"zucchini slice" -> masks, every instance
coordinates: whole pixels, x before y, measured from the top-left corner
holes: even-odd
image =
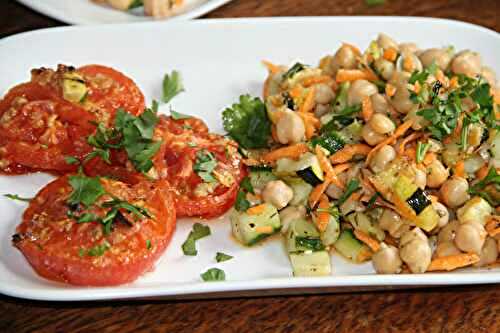
[[[251,246],[277,232],[281,229],[281,224],[279,215],[277,210],[273,205],[265,203],[265,208],[260,214],[254,215],[250,215],[245,212],[239,212],[233,209],[230,215],[230,217],[232,232],[236,239],[246,246]]]

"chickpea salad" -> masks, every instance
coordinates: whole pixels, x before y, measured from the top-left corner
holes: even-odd
[[[452,47],[421,49],[413,43],[399,43],[381,33],[363,53],[355,46],[345,43],[334,54],[322,57],[317,67],[296,62],[290,68],[264,61],[269,73],[264,85],[262,98],[245,95],[222,113],[224,127],[230,137],[238,142],[250,172],[242,182],[230,217],[233,236],[245,246],[253,246],[271,235],[281,233],[295,276],[322,276],[331,274],[330,252],[334,252],[355,263],[371,261],[376,272],[386,274],[449,271],[468,266],[481,267],[497,263],[500,246],[500,94],[494,71],[483,65],[480,54],[469,50],[457,51]]]

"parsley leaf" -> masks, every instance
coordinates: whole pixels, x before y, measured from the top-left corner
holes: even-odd
[[[301,71],[302,71],[307,68],[306,67],[305,65],[298,62],[297,62],[284,74],[284,78],[291,78],[296,74]]]
[[[203,273],[200,275],[203,280],[203,281],[207,282],[214,281],[224,281],[225,279],[225,273],[223,270],[216,268],[210,268],[204,273]]]
[[[193,169],[203,181],[209,183],[216,182],[216,180],[212,174],[212,173],[217,165],[217,161],[215,157],[212,153],[205,150],[199,150],[196,155],[196,160]]]
[[[91,257],[102,256],[104,255],[106,251],[108,251],[111,247],[109,243],[105,241],[104,243],[97,245],[93,247],[86,251],[86,255]]]
[[[234,206],[237,211],[245,212],[251,206],[249,201],[246,198],[246,194],[244,191],[240,190],[237,195],[236,201]]]
[[[78,175],[74,176],[69,176],[68,181],[71,186],[73,190],[68,199],[68,205],[77,205],[82,204],[87,207],[93,204],[100,197],[106,193],[100,182],[98,177],[89,177],[82,175]]]
[[[249,177],[245,177],[241,182],[240,184],[240,188],[250,193],[255,194],[255,192],[252,184]]]
[[[491,197],[487,190],[485,192],[485,188],[490,185],[494,185],[496,187],[496,191],[500,191],[500,176],[494,167],[491,167],[488,172],[485,178],[478,182],[469,189],[469,193],[473,195],[477,195],[482,197],[495,207],[499,204],[497,199]]]
[[[34,198],[27,198],[18,196],[20,195],[14,194],[4,194],[5,197],[10,199],[13,200],[21,201],[25,202],[29,202]]]
[[[360,188],[360,182],[356,179],[351,179],[347,185],[345,192],[342,195],[338,200],[337,205],[339,206],[345,202],[350,196]]]
[[[232,259],[233,257],[233,256],[225,254],[226,253],[217,252],[215,258],[218,263],[221,262],[227,261]]]
[[[185,114],[180,113],[173,110],[170,110],[171,117],[175,120],[189,119],[193,117],[192,116]]]
[[[162,99],[164,103],[167,103],[174,97],[185,90],[183,85],[181,76],[179,72],[174,70],[171,74],[165,74],[163,81],[163,95]]]
[[[80,164],[80,160],[77,158],[73,156],[65,156],[64,158],[66,163],[70,165]]]
[[[151,240],[147,239],[149,240],[146,240],[146,247],[149,251],[152,247]]]
[[[195,223],[193,226],[193,230],[189,233],[188,237],[184,243],[182,244],[182,248],[184,255],[196,256],[197,254],[196,245],[195,243],[197,240],[210,235],[211,233],[210,228],[199,223]]]
[[[271,123],[267,116],[266,107],[260,98],[253,98],[249,95],[241,95],[238,103],[233,104],[230,108],[226,108],[222,114],[224,128],[233,139],[239,143],[242,147],[247,149],[256,148],[264,148],[268,146],[269,140],[271,133]]]

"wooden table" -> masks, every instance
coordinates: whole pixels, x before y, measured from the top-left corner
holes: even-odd
[[[0,296],[0,332],[131,332],[333,332],[494,332],[500,332],[500,285],[487,286],[461,287],[409,291],[375,292],[312,296],[275,297],[197,301],[145,301],[78,303],[52,303],[28,301]],[[237,0],[211,13],[206,17],[281,16],[308,15],[407,15],[452,18],[480,24],[500,32],[500,3],[496,0],[388,0],[385,5],[377,7],[367,7],[363,0],[261,0]],[[3,0],[0,5],[0,37],[33,29],[62,25],[61,23],[38,14],[12,1]]]

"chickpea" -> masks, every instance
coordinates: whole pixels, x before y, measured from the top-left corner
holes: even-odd
[[[343,195],[344,191],[343,189],[334,184],[330,184],[327,188],[326,190],[326,194],[330,197],[334,199],[338,199]]]
[[[436,202],[432,204],[436,212],[439,216],[440,218],[436,227],[438,229],[442,228],[449,223],[449,214],[448,210],[446,206],[439,202]]]
[[[489,264],[491,264],[495,262],[498,256],[498,252],[497,243],[495,239],[490,237],[488,237],[485,242],[480,254],[480,261],[474,264],[473,266],[480,267],[485,266]]]
[[[393,73],[394,73],[395,67],[393,63],[383,58],[380,58],[376,60],[375,59],[374,66],[377,71],[382,77],[383,79],[388,80],[392,77]]]
[[[438,235],[438,243],[447,242],[453,242],[455,238],[457,228],[459,227],[459,223],[457,220],[453,220],[443,227],[440,231]]]
[[[403,234],[400,241],[400,257],[408,266],[413,273],[421,273],[425,272],[431,261],[432,253],[427,237],[417,226],[416,228]]]
[[[392,237],[399,238],[404,232],[408,231],[408,227],[397,213],[390,209],[384,209],[381,216],[379,220],[379,227],[384,230],[388,232]]]
[[[317,104],[315,108],[315,109],[314,113],[317,118],[319,118],[326,114],[330,109],[331,108],[327,105],[323,104]]]
[[[374,94],[378,93],[378,89],[376,85],[365,80],[355,80],[349,88],[347,96],[347,104],[351,106],[357,105],[361,104],[364,97],[366,96],[370,96]]]
[[[365,124],[362,129],[361,133],[362,137],[369,145],[373,146],[379,143],[384,140],[387,137],[383,135],[376,132],[371,128],[370,124]]]
[[[377,42],[378,46],[384,49],[393,48],[399,51],[399,47],[397,43],[390,37],[387,35],[383,33],[381,33],[378,35]]]
[[[424,69],[420,60],[415,54],[411,53],[403,53],[398,61],[398,69],[401,70],[408,72],[408,73],[412,73],[416,71],[421,71]]]
[[[438,245],[435,250],[434,255],[436,257],[443,257],[453,255],[457,255],[461,253],[461,251],[457,248],[453,242],[445,241],[447,242],[438,243]]]
[[[373,255],[372,259],[372,263],[374,268],[377,273],[382,274],[396,274],[401,272],[402,261],[399,256],[399,250],[395,247],[391,245],[388,246],[384,243],[381,244],[381,249]]]
[[[128,9],[133,2],[133,0],[107,0],[108,4],[112,7],[116,9],[118,9],[124,11],[128,10]]]
[[[424,190],[427,184],[427,177],[425,172],[417,168],[414,169],[415,174],[414,179],[415,185],[417,185],[420,189]]]
[[[377,173],[385,169],[385,168],[391,161],[395,159],[396,155],[395,149],[391,146],[389,145],[385,145],[377,152],[370,162],[370,168],[376,173]]]
[[[417,105],[412,102],[410,98],[410,92],[407,87],[407,82],[403,83],[399,83],[395,84],[396,91],[394,95],[391,99],[391,103],[396,110],[401,113],[406,114],[417,108]]]
[[[322,83],[324,84],[318,84],[314,86],[315,92],[315,102],[318,104],[327,104],[332,100],[335,98],[335,94],[332,89],[329,85]]]
[[[267,183],[262,192],[262,197],[265,202],[271,204],[277,208],[277,209],[281,209],[287,206],[290,201],[292,200],[293,196],[293,190],[286,184],[280,180],[272,181]]]
[[[372,129],[379,134],[387,134],[394,131],[395,129],[395,125],[393,121],[387,116],[383,114],[379,113],[376,113],[370,118],[369,123]]]
[[[335,54],[333,60],[333,65],[336,69],[340,68],[349,69],[353,69],[357,67],[358,59],[357,61],[357,56],[351,47],[344,45],[342,45]]]
[[[306,210],[304,206],[288,206],[279,212],[280,219],[282,226],[281,232],[285,234],[287,231],[292,221],[300,219],[305,218],[306,214]]]
[[[470,197],[468,193],[469,186],[467,181],[463,178],[454,176],[443,183],[440,189],[440,195],[443,201],[448,207],[452,208],[456,208],[464,204]]]
[[[295,143],[302,142],[305,138],[305,127],[303,121],[300,116],[295,113],[295,112],[290,110],[286,110],[279,119],[276,125],[276,132],[278,140],[281,144]]]
[[[417,53],[419,49],[417,45],[414,43],[400,43],[399,46],[401,53]]]
[[[396,71],[391,78],[390,77],[389,83],[396,86],[397,85],[407,85],[411,75],[410,73],[400,71]]]
[[[458,53],[452,61],[451,65],[451,69],[453,73],[458,74],[464,74],[473,77],[481,73],[481,58],[478,53],[467,50]]]
[[[481,70],[480,75],[489,83],[491,87],[496,87],[497,83],[496,75],[494,71],[489,67],[484,66]]]
[[[468,221],[468,222],[460,224],[456,231],[455,240],[455,245],[461,250],[465,252],[471,252],[475,253],[480,254],[485,241],[487,233],[481,223],[473,221]]]
[[[437,188],[439,187],[445,182],[449,175],[449,170],[446,168],[444,166],[439,160],[435,160],[428,166],[427,173],[427,186],[433,188]]]
[[[374,112],[378,113],[387,114],[389,110],[389,104],[386,98],[381,94],[378,93],[370,96],[371,100],[374,111]]]
[[[450,63],[451,59],[451,55],[447,49],[439,48],[432,48],[424,51],[419,55],[420,60],[423,66],[427,68],[434,63],[443,71],[447,69]]]

